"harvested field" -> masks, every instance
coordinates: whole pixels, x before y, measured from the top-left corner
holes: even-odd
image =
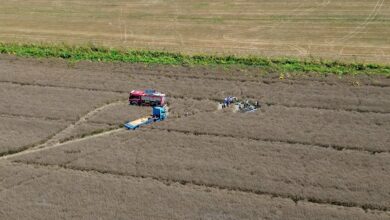
[[[100,123],[88,122],[83,122],[83,123],[76,125],[73,126],[69,129],[65,130],[61,133],[57,134],[55,138],[53,138],[52,142],[59,142],[61,143],[70,140],[84,137],[91,134],[100,133],[104,131],[113,129],[118,127],[118,125],[113,125]]]
[[[122,98],[122,97],[115,93],[103,93],[81,90],[77,90],[60,88],[38,87],[34,86],[9,83],[2,83],[0,89],[0,101],[2,104],[0,107],[0,113],[3,114],[11,113],[15,115],[20,115],[53,119],[76,120],[83,115],[88,113],[89,109],[98,107]]]
[[[385,0],[335,1],[311,1],[307,0],[279,1],[250,0],[242,1],[231,1],[217,0],[212,2],[186,1],[148,1],[136,0],[132,1],[114,0],[109,3],[103,0],[71,1],[58,0],[54,2],[49,0],[29,1],[14,0],[5,2],[0,5],[1,14],[0,21],[0,40],[22,42],[62,42],[83,44],[92,43],[110,46],[145,49],[157,49],[183,52],[192,54],[197,53],[207,53],[279,56],[318,57],[354,61],[363,61],[389,63],[390,59],[390,48],[388,44],[390,33],[389,23],[390,7]]]
[[[66,126],[66,121],[51,121],[31,118],[15,117],[8,117],[0,116],[0,155],[3,155],[14,152],[17,152],[37,144],[43,141],[56,133]]]
[[[370,152],[390,152],[390,138],[389,134],[390,126],[390,119],[388,115],[378,114],[374,113],[368,114],[320,110],[316,109],[290,108],[275,106],[265,108],[252,114],[239,114],[229,111],[224,114],[216,113],[212,114],[206,113],[197,114],[196,116],[154,125],[152,127],[166,129],[176,131],[188,132],[196,134],[209,134],[217,136],[226,136],[240,138],[258,139],[260,140],[292,143],[311,144],[317,145],[325,148],[329,147],[339,150],[348,149],[369,151]]]
[[[161,182],[148,178],[141,178],[123,177],[119,175],[109,175],[92,172],[59,169],[55,167],[36,167],[18,164],[3,164],[0,173],[2,177],[0,196],[0,217],[7,219],[19,219],[30,218],[49,219],[58,218],[109,219],[114,216],[118,219],[125,219],[130,216],[134,219],[256,219],[260,218],[267,219],[301,219],[310,216],[320,219],[388,219],[385,213],[366,213],[359,209],[319,205],[306,202],[295,203],[291,200],[266,196],[259,196],[241,192],[220,190],[202,186],[173,184]]]
[[[2,67],[0,71],[0,82],[58,88],[108,92],[111,96],[113,91],[124,97],[130,88],[154,88],[162,91],[166,91],[169,96],[175,98],[191,98],[199,100],[207,99],[214,100],[233,94],[238,97],[250,97],[260,99],[265,103],[283,105],[288,107],[292,106],[331,109],[351,111],[390,113],[390,79],[379,76],[368,78],[362,77],[339,79],[331,76],[327,77],[319,77],[315,80],[301,79],[295,79],[279,80],[277,76],[272,75],[260,78],[256,69],[250,69],[245,72],[229,72],[225,75],[219,74],[225,70],[201,68],[187,68],[179,67],[175,68],[147,66],[127,64],[102,64],[86,62],[81,63],[74,67],[70,67],[64,62],[59,62],[55,60],[47,61],[28,60],[5,56],[1,56],[0,63]],[[25,71],[25,62],[34,68]],[[362,86],[353,86],[357,83]]]
[[[5,104],[0,105],[0,148],[8,152],[0,158],[0,219],[49,219],[62,218],[93,219],[100,217],[105,219],[134,217],[140,219],[342,219],[390,219],[390,172],[390,134],[390,80],[382,76],[337,78],[332,76],[313,77],[309,79],[293,76],[283,80],[274,75],[262,76],[254,69],[241,70],[197,67],[145,66],[138,64],[105,64],[84,62],[72,65],[60,60],[37,60],[0,56],[0,101]],[[150,114],[150,107],[127,106],[128,92],[133,89],[155,88],[168,94],[170,115],[167,120],[131,132],[119,127],[126,121]],[[218,100],[227,95],[253,98],[264,103],[259,111],[247,114],[233,113],[231,109],[217,110]]]
[[[373,155],[361,152],[348,151],[340,153],[331,149],[324,149],[313,146],[309,147],[297,144],[276,143],[209,136],[188,135],[175,132],[153,131],[129,133],[124,131],[117,135],[108,136],[67,144],[57,148],[16,157],[15,161],[31,164],[53,165],[80,170],[93,170],[101,172],[140,177],[146,177],[205,185],[251,192],[255,194],[269,193],[273,195],[315,201],[371,208],[384,209],[390,205],[388,198],[390,173],[386,168],[390,166],[390,154]],[[371,188],[376,188],[375,192],[371,192]]]

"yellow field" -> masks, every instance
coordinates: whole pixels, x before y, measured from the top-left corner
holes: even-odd
[[[101,45],[141,49],[163,49],[191,54],[196,53],[206,53],[279,56],[309,56],[348,60],[359,60],[386,63],[390,62],[390,4],[383,0],[298,0],[286,1],[244,0],[236,1],[218,0],[212,1],[184,0],[82,0],[34,0],[30,1],[14,0],[0,3],[0,41],[34,42],[38,41],[61,42],[83,44],[92,42]]]

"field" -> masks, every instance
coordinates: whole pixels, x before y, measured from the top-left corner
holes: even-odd
[[[232,220],[238,219],[287,220],[309,219],[324,220],[364,220],[369,219],[390,220],[390,2],[383,0],[273,0],[220,0],[210,1],[188,0],[33,0],[29,1],[13,0],[0,3],[0,219],[173,219]],[[154,89],[168,94],[168,119],[130,132],[123,127],[124,122],[150,115],[151,107],[128,106],[128,92],[134,89]],[[250,113],[233,112],[232,108],[219,109],[219,101],[228,96],[260,101],[262,108]]]
[[[334,75],[310,77],[303,75],[280,79],[278,74],[259,76],[256,68],[236,69],[133,64],[80,62],[73,64],[57,59],[32,59],[0,55],[0,132],[0,219],[99,219],[255,219],[390,219],[390,85],[390,79],[379,76],[353,76],[340,79]],[[128,131],[121,127],[124,121],[150,114],[150,108],[127,105],[128,92],[133,88],[154,88],[168,93],[170,113],[168,120],[133,131]],[[230,94],[243,98],[253,98],[261,101],[262,107],[258,112],[245,114],[234,113],[229,109],[217,110],[218,99]]]
[[[343,0],[339,1],[323,0],[297,0],[287,1],[277,0],[273,1],[255,0],[237,1],[227,0],[206,1],[190,0],[186,1],[140,0],[112,0],[108,2],[103,0],[88,0],[84,1],[74,0],[58,0],[54,1],[44,0],[25,1],[24,0],[4,1],[0,6],[0,40],[10,42],[45,42],[77,44],[94,44],[115,47],[174,51],[189,54],[221,54],[256,55],[282,57],[288,56],[299,57],[311,57],[340,60],[381,63],[388,64],[390,60],[390,49],[389,45],[390,35],[390,4],[384,0]]]

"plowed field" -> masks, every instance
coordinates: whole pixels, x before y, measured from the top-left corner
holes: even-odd
[[[236,219],[390,219],[390,79],[379,76],[338,78],[334,76],[303,77],[297,76],[279,79],[277,75],[258,76],[256,69],[225,69],[200,67],[146,66],[139,64],[108,64],[84,62],[70,65],[60,60],[37,60],[0,55],[0,219]],[[133,131],[128,131],[120,127],[123,122],[150,114],[150,107],[128,106],[126,101],[130,90],[152,88],[168,93],[170,114],[167,120]],[[228,95],[259,100],[263,106],[255,113],[234,113],[229,109],[217,110],[218,100]]]

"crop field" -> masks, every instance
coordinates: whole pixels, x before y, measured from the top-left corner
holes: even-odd
[[[235,69],[116,63],[80,62],[73,64],[57,59],[34,59],[0,55],[0,219],[129,219],[264,219],[390,219],[390,79],[382,76],[347,76],[341,79],[334,75],[311,77],[297,75],[282,79],[276,74],[260,76],[255,68]],[[168,94],[169,116],[167,120],[130,132],[121,127],[124,122],[150,114],[150,107],[128,106],[127,101],[129,90],[153,88]],[[228,95],[259,100],[263,106],[255,113],[235,113],[230,109],[218,110],[218,100]]]
[[[30,1],[14,0],[2,2],[0,6],[0,40],[10,42],[47,42],[77,44],[93,44],[129,48],[176,51],[188,54],[201,54],[205,53],[272,56],[318,57],[335,60],[361,61],[387,64],[390,60],[390,3],[384,0],[292,0],[288,1],[276,0],[272,1],[256,0],[235,1],[231,0],[200,1],[196,0],[130,0],[82,0],[34,0]]]

